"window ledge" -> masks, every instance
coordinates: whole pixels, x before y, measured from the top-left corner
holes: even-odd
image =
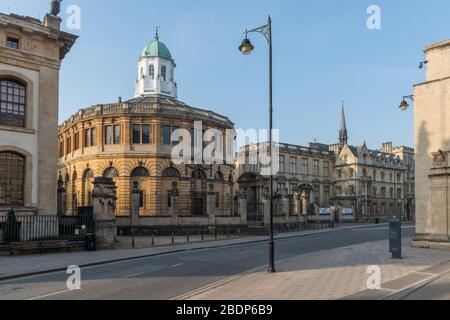
[[[35,131],[37,130],[24,128],[20,127],[16,127],[12,126],[0,125],[0,130],[10,131],[24,133],[30,134],[34,134],[37,132]]]

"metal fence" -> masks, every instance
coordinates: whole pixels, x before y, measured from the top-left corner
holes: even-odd
[[[259,226],[264,224],[264,204],[262,203],[248,203],[247,206],[247,217],[248,225],[251,226]]]
[[[58,240],[83,241],[86,234],[94,233],[95,232],[93,215],[89,214],[73,216],[35,215],[16,215],[11,213],[7,215],[0,215],[0,242],[6,243],[30,241]]]

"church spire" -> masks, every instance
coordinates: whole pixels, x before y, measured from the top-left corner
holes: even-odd
[[[346,125],[345,110],[344,105],[344,101],[342,101],[342,107],[341,118],[339,136],[339,143],[341,148],[345,146],[348,142],[348,134]]]

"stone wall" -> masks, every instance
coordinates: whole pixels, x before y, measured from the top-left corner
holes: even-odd
[[[448,154],[450,148],[450,40],[426,48],[425,53],[428,61],[427,82],[414,86],[415,102],[415,132],[416,154],[416,213],[417,229],[416,240],[420,240],[442,242],[448,242],[450,223],[449,214],[450,210],[449,205],[450,194],[448,188],[449,173]]]

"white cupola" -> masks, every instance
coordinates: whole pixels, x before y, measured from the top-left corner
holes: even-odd
[[[172,57],[170,52],[165,44],[159,41],[158,30],[155,35],[155,39],[148,44],[143,51],[138,61],[138,78],[136,82],[135,97],[139,97],[151,95],[161,95],[177,99],[177,84],[174,77],[174,72],[176,65]]]

